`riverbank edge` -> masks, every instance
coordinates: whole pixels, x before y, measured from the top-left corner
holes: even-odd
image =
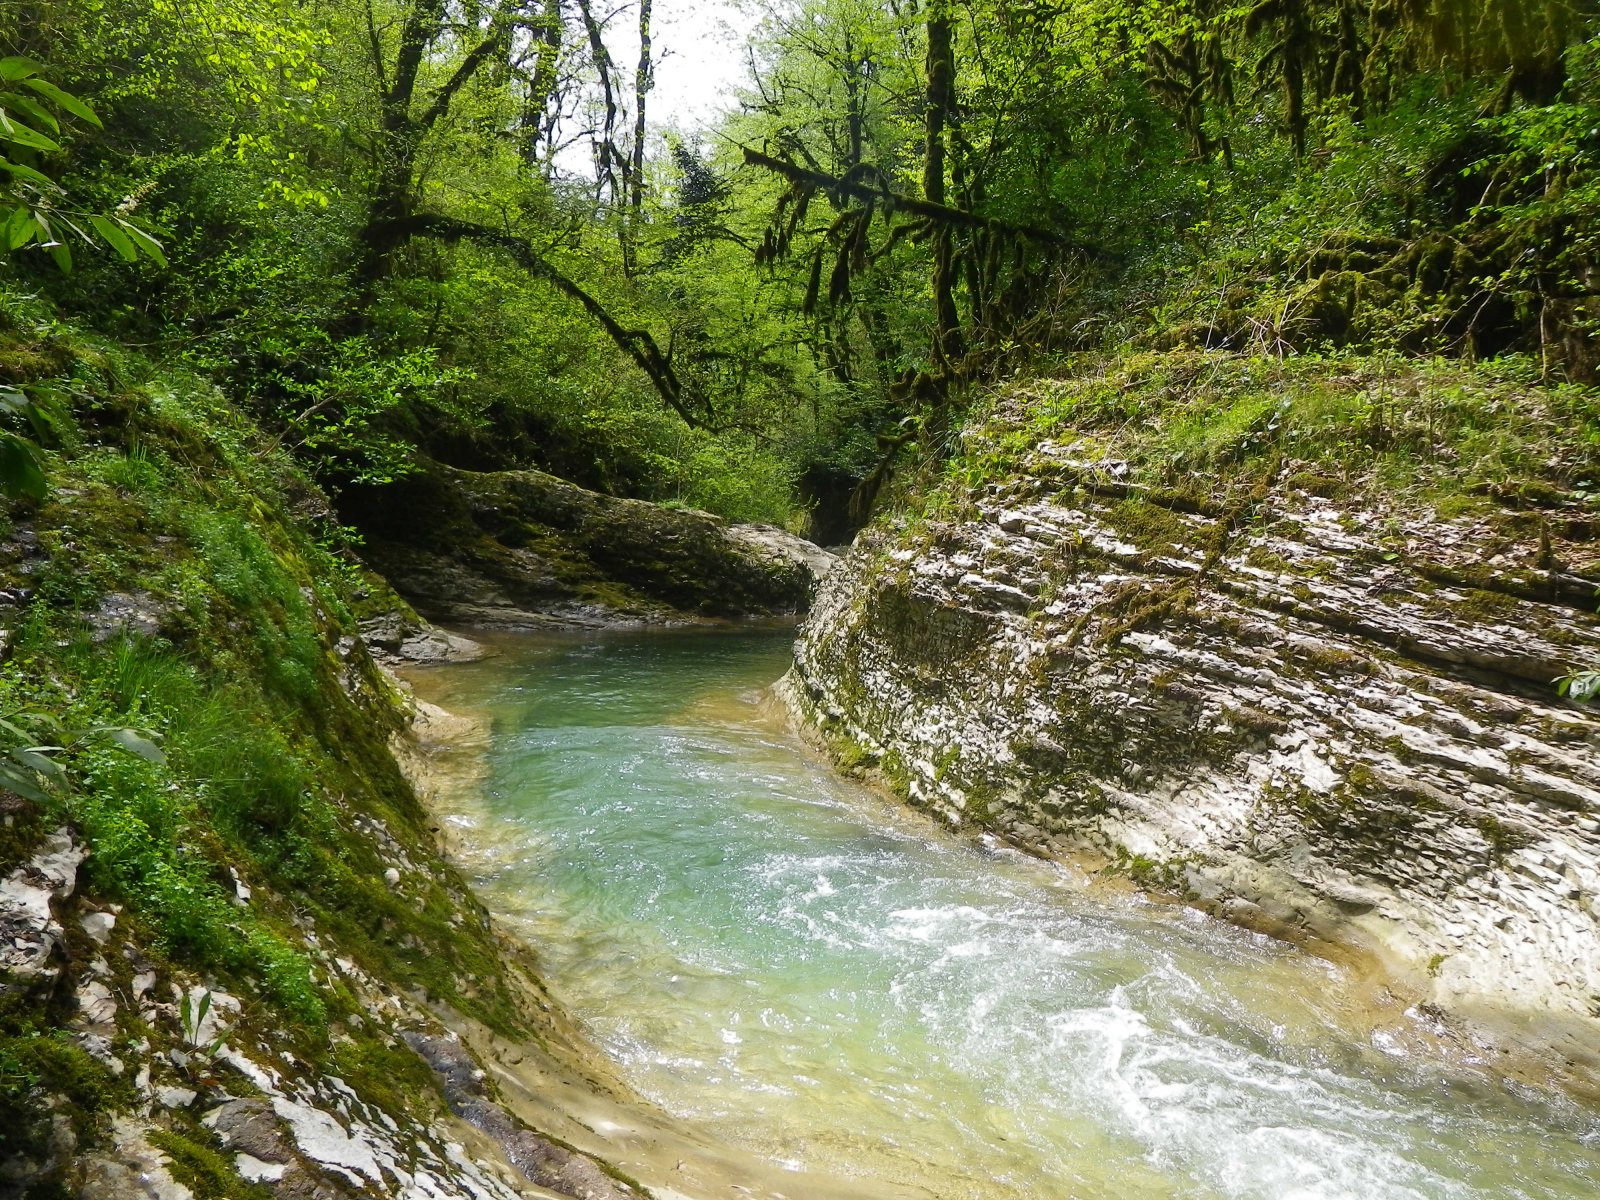
[[[781,1200],[803,1182],[808,1200],[860,1200],[860,1184],[811,1172],[795,1173],[752,1153],[697,1133],[628,1087],[610,1058],[592,1043],[539,980],[537,947],[491,912],[490,920],[512,973],[512,984],[547,1014],[558,1036],[543,1046],[509,1039],[454,1009],[436,1007],[434,1015],[457,1035],[496,1082],[499,1103],[523,1123],[561,1138],[586,1154],[606,1162],[643,1184],[658,1200],[714,1200],[734,1194]],[[386,669],[414,708],[411,724],[392,735],[391,747],[412,788],[433,818],[439,852],[470,881],[474,871],[469,825],[477,816],[488,769],[492,719],[458,705],[448,709],[429,698],[435,683],[454,667],[477,658],[473,656],[422,663],[392,663]],[[887,1200],[927,1200],[921,1191],[885,1189],[875,1182],[875,1194]]]
[[[1443,1008],[1432,1002],[1427,989],[1403,960],[1385,953],[1381,944],[1363,939],[1327,940],[1285,920],[1222,918],[1209,905],[1179,891],[1148,887],[1129,875],[1124,864],[1084,843],[1060,850],[973,822],[951,822],[909,793],[905,776],[881,766],[881,754],[863,751],[864,741],[837,730],[837,722],[824,720],[792,669],[769,689],[773,704],[780,709],[791,732],[832,769],[896,803],[925,814],[947,831],[989,838],[1019,853],[1061,869],[1074,886],[1117,898],[1138,897],[1157,904],[1191,909],[1253,933],[1265,935],[1336,966],[1343,972],[1357,1008],[1371,1016],[1368,1037],[1383,1034],[1412,1054],[1430,1056],[1504,1084],[1510,1083],[1560,1095],[1600,1112],[1600,1082],[1571,1074],[1554,1038],[1542,1039],[1519,1025],[1516,1015],[1485,1008]]]

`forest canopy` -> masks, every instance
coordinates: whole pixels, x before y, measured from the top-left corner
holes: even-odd
[[[965,405],[989,382],[1040,359],[1111,347],[1213,347],[1278,355],[1358,349],[1473,358],[1522,352],[1554,378],[1592,378],[1596,319],[1600,53],[1587,0],[1262,0],[1229,6],[1209,0],[809,1],[766,5],[748,50],[748,79],[722,120],[686,135],[651,100],[667,43],[651,0],[609,9],[577,0],[0,0],[0,223],[6,289],[44,294],[66,314],[208,372],[332,488],[380,486],[430,459],[476,468],[533,465],[609,491],[810,527],[824,541],[848,536],[898,463],[940,452]]]

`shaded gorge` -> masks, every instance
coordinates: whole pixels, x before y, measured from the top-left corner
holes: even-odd
[[[644,1096],[708,1133],[793,1168],[861,1179],[861,1196],[1128,1198],[1573,1198],[1593,1195],[1600,1119],[1573,1103],[1497,1077],[1347,968],[1179,907],[1150,903],[1057,867],[951,833],[829,770],[790,734],[764,694],[788,663],[790,630],[499,637],[497,657],[416,676],[419,694],[449,709],[488,718],[492,732],[478,776],[445,804],[482,897],[538,948],[551,989]]]

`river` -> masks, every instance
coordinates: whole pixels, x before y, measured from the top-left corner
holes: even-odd
[[[787,732],[763,692],[787,667],[791,630],[498,637],[495,658],[431,672],[424,694],[447,707],[488,717],[494,730],[477,799],[454,815],[482,898],[538,948],[550,988],[639,1092],[691,1125],[792,1168],[860,1179],[863,1198],[894,1194],[977,1200],[1335,1200],[1589,1199],[1600,1193],[1600,1118],[1574,1103],[1490,1075],[1467,1049],[1439,1044],[1425,1018],[1380,1003],[1355,969],[944,829],[832,771]]]

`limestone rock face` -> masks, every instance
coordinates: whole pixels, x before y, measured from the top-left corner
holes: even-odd
[[[370,495],[354,489],[346,497],[347,512],[367,533],[366,556],[425,617],[458,625],[517,628],[544,624],[603,625],[622,620],[668,620],[686,615],[714,617],[801,612],[834,556],[778,528],[735,524],[704,512],[602,495],[537,471],[471,472],[437,465]]]
[[[802,634],[786,694],[842,758],[874,764],[915,802],[954,822],[985,826],[1038,853],[1091,852],[1145,884],[1247,925],[1373,950],[1411,990],[1447,1011],[1490,1018],[1511,1038],[1558,1050],[1575,1083],[1600,1081],[1600,713],[1559,697],[1552,681],[1576,665],[1600,662],[1591,573],[1563,565],[1560,529],[1512,546],[1472,520],[1444,521],[1337,504],[1293,489],[1280,474],[1246,509],[1199,513],[1126,483],[1116,464],[1085,464],[1047,443],[1025,476],[966,496],[939,519],[869,532],[823,588]]]
[[[60,972],[57,953],[64,932],[52,909],[52,903],[73,895],[79,866],[87,853],[64,826],[49,836],[32,859],[11,872],[0,884],[0,996],[9,997],[52,986]]]

